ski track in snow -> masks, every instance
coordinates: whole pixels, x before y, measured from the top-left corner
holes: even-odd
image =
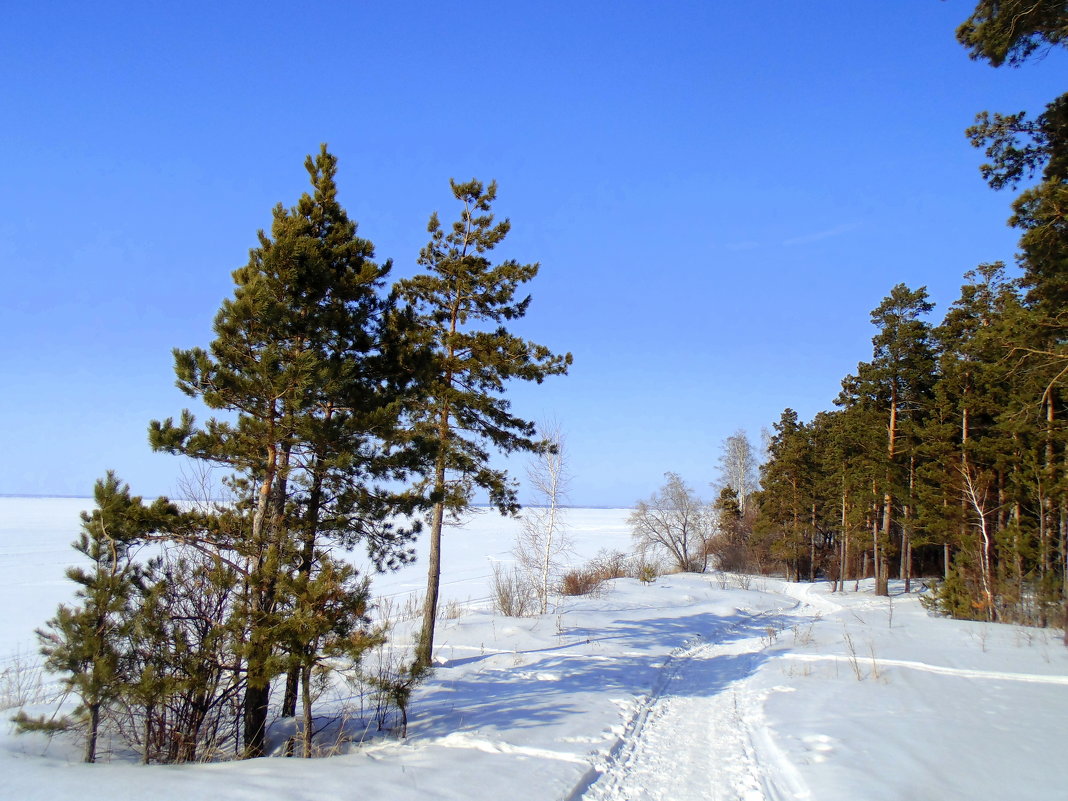
[[[969,678],[997,680],[1005,680],[1029,683],[1068,685],[1068,676],[1043,674],[1029,674],[976,669],[956,668],[915,661],[879,657],[873,661],[880,667],[886,666],[907,668],[925,672]],[[830,661],[848,662],[854,658],[846,655],[782,653],[778,657],[805,662]],[[862,664],[867,663],[868,659],[862,656],[858,658]]]
[[[515,745],[463,732],[455,732],[442,738],[435,740],[435,744],[442,747],[474,750],[496,754],[505,754],[582,764],[589,764],[586,759],[578,755],[534,747]]]
[[[666,663],[652,692],[642,699],[620,737],[599,766],[592,768],[567,801],[705,801],[783,801],[808,798],[809,794],[794,766],[785,757],[767,733],[762,709],[767,693],[748,689],[744,680],[760,666],[766,641],[759,636],[732,637],[743,627],[752,630],[764,618],[796,607],[785,607],[751,615],[713,642],[698,640],[681,649]]]
[[[1068,676],[1061,675],[1020,673],[1001,671],[950,667],[918,661],[887,658],[876,658],[877,666],[898,667],[930,673],[976,679],[1003,680],[1027,683],[1068,685]],[[815,585],[787,585],[781,588],[785,593],[797,599],[805,606],[811,607],[821,612],[839,612],[843,607],[830,596],[817,594]],[[851,657],[845,654],[806,654],[790,652],[776,654],[780,658],[806,662],[833,661],[850,661]],[[854,608],[876,608],[884,605],[879,598],[866,603],[854,604]],[[861,657],[861,662],[867,662],[867,658]]]

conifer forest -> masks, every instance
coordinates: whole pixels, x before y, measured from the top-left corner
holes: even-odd
[[[935,325],[925,288],[896,285],[872,312],[872,357],[844,378],[833,408],[804,423],[790,408],[775,422],[761,476],[760,507],[748,530],[752,559],[780,561],[795,577],[829,576],[834,582],[874,575],[879,593],[886,593],[888,577],[941,576],[934,602],[947,613],[963,618],[1061,625],[1068,610],[1068,401],[1065,391],[1068,366],[1068,96],[1053,98],[1041,114],[981,112],[967,134],[974,146],[984,151],[983,177],[994,190],[1022,190],[1012,202],[1010,225],[1019,231],[1018,278],[1001,262],[982,264],[966,275],[958,298]],[[1066,42],[1068,17],[1062,3],[980,3],[957,33],[972,58],[1005,68],[1017,67]]]

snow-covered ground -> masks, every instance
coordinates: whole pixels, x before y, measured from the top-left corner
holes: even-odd
[[[437,652],[440,665],[414,698],[408,739],[384,740],[340,756],[310,761],[278,758],[197,766],[83,765],[64,742],[0,732],[0,799],[126,799],[433,799],[485,798],[611,801],[715,799],[850,799],[1052,799],[1068,797],[1068,768],[1063,742],[1068,710],[1068,651],[1060,643],[1060,633],[928,617],[915,595],[876,598],[862,581],[859,592],[831,595],[827,586],[712,575],[666,575],[647,587],[629,578],[616,581],[596,598],[566,599],[547,616],[519,619],[496,617],[484,605],[493,561],[507,562],[516,524],[485,514],[444,541],[446,598],[465,603],[465,613],[441,624]],[[7,615],[0,627],[0,656],[33,650],[32,632],[70,591],[61,575],[84,501],[0,499],[0,592]],[[602,549],[628,547],[625,510],[573,510],[570,517],[579,561]],[[374,582],[379,594],[398,599],[421,586],[423,569],[418,565]]]

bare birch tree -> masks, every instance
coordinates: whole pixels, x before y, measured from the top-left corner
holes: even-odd
[[[958,468],[964,480],[964,497],[974,517],[974,526],[979,538],[977,544],[979,573],[983,598],[984,614],[988,620],[996,619],[996,606],[994,601],[992,560],[991,555],[993,551],[993,539],[988,520],[991,511],[988,507],[989,488],[987,483],[975,475],[973,469],[967,463],[966,453],[963,464]]]
[[[564,509],[570,477],[566,465],[566,445],[560,426],[550,422],[541,429],[549,446],[529,462],[527,474],[534,500],[525,511],[522,528],[513,551],[516,560],[535,596],[542,615],[547,612],[551,588],[555,586],[564,566],[561,559],[571,550],[571,542],[567,532]]]
[[[721,447],[721,454],[719,459],[720,475],[719,487],[729,487],[735,491],[741,516],[745,516],[749,499],[756,490],[758,485],[757,475],[758,459],[746,432],[739,428],[735,433],[725,439]]]

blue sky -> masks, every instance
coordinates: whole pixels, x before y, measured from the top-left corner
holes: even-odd
[[[209,343],[211,320],[276,202],[292,205],[307,185],[302,159],[325,141],[339,158],[340,200],[399,277],[413,273],[430,211],[452,219],[448,178],[499,181],[498,214],[514,223],[500,256],[541,263],[530,314],[516,329],[576,358],[570,376],[512,392],[519,414],[559,419],[569,440],[574,504],[625,505],[652,493],[670,469],[710,496],[721,442],[741,427],[755,439],[789,405],[806,418],[831,405],[842,377],[870,354],[870,312],[897,282],[928,286],[940,319],[969,269],[984,261],[1012,259],[1016,234],[1005,226],[1011,195],[986,189],[963,131],[980,109],[1038,111],[1064,88],[1066,59],[1058,53],[1020,70],[996,70],[970,61],[952,35],[972,3],[901,0],[891,3],[785,1],[747,4],[718,2],[363,3],[16,4],[7,9],[0,39],[4,125],[0,126],[0,261],[4,290],[0,332],[0,416],[5,426],[0,493],[88,494],[95,479],[112,467],[140,494],[175,493],[178,459],[148,451],[146,423],[177,413],[190,402],[174,388],[170,350]]]

